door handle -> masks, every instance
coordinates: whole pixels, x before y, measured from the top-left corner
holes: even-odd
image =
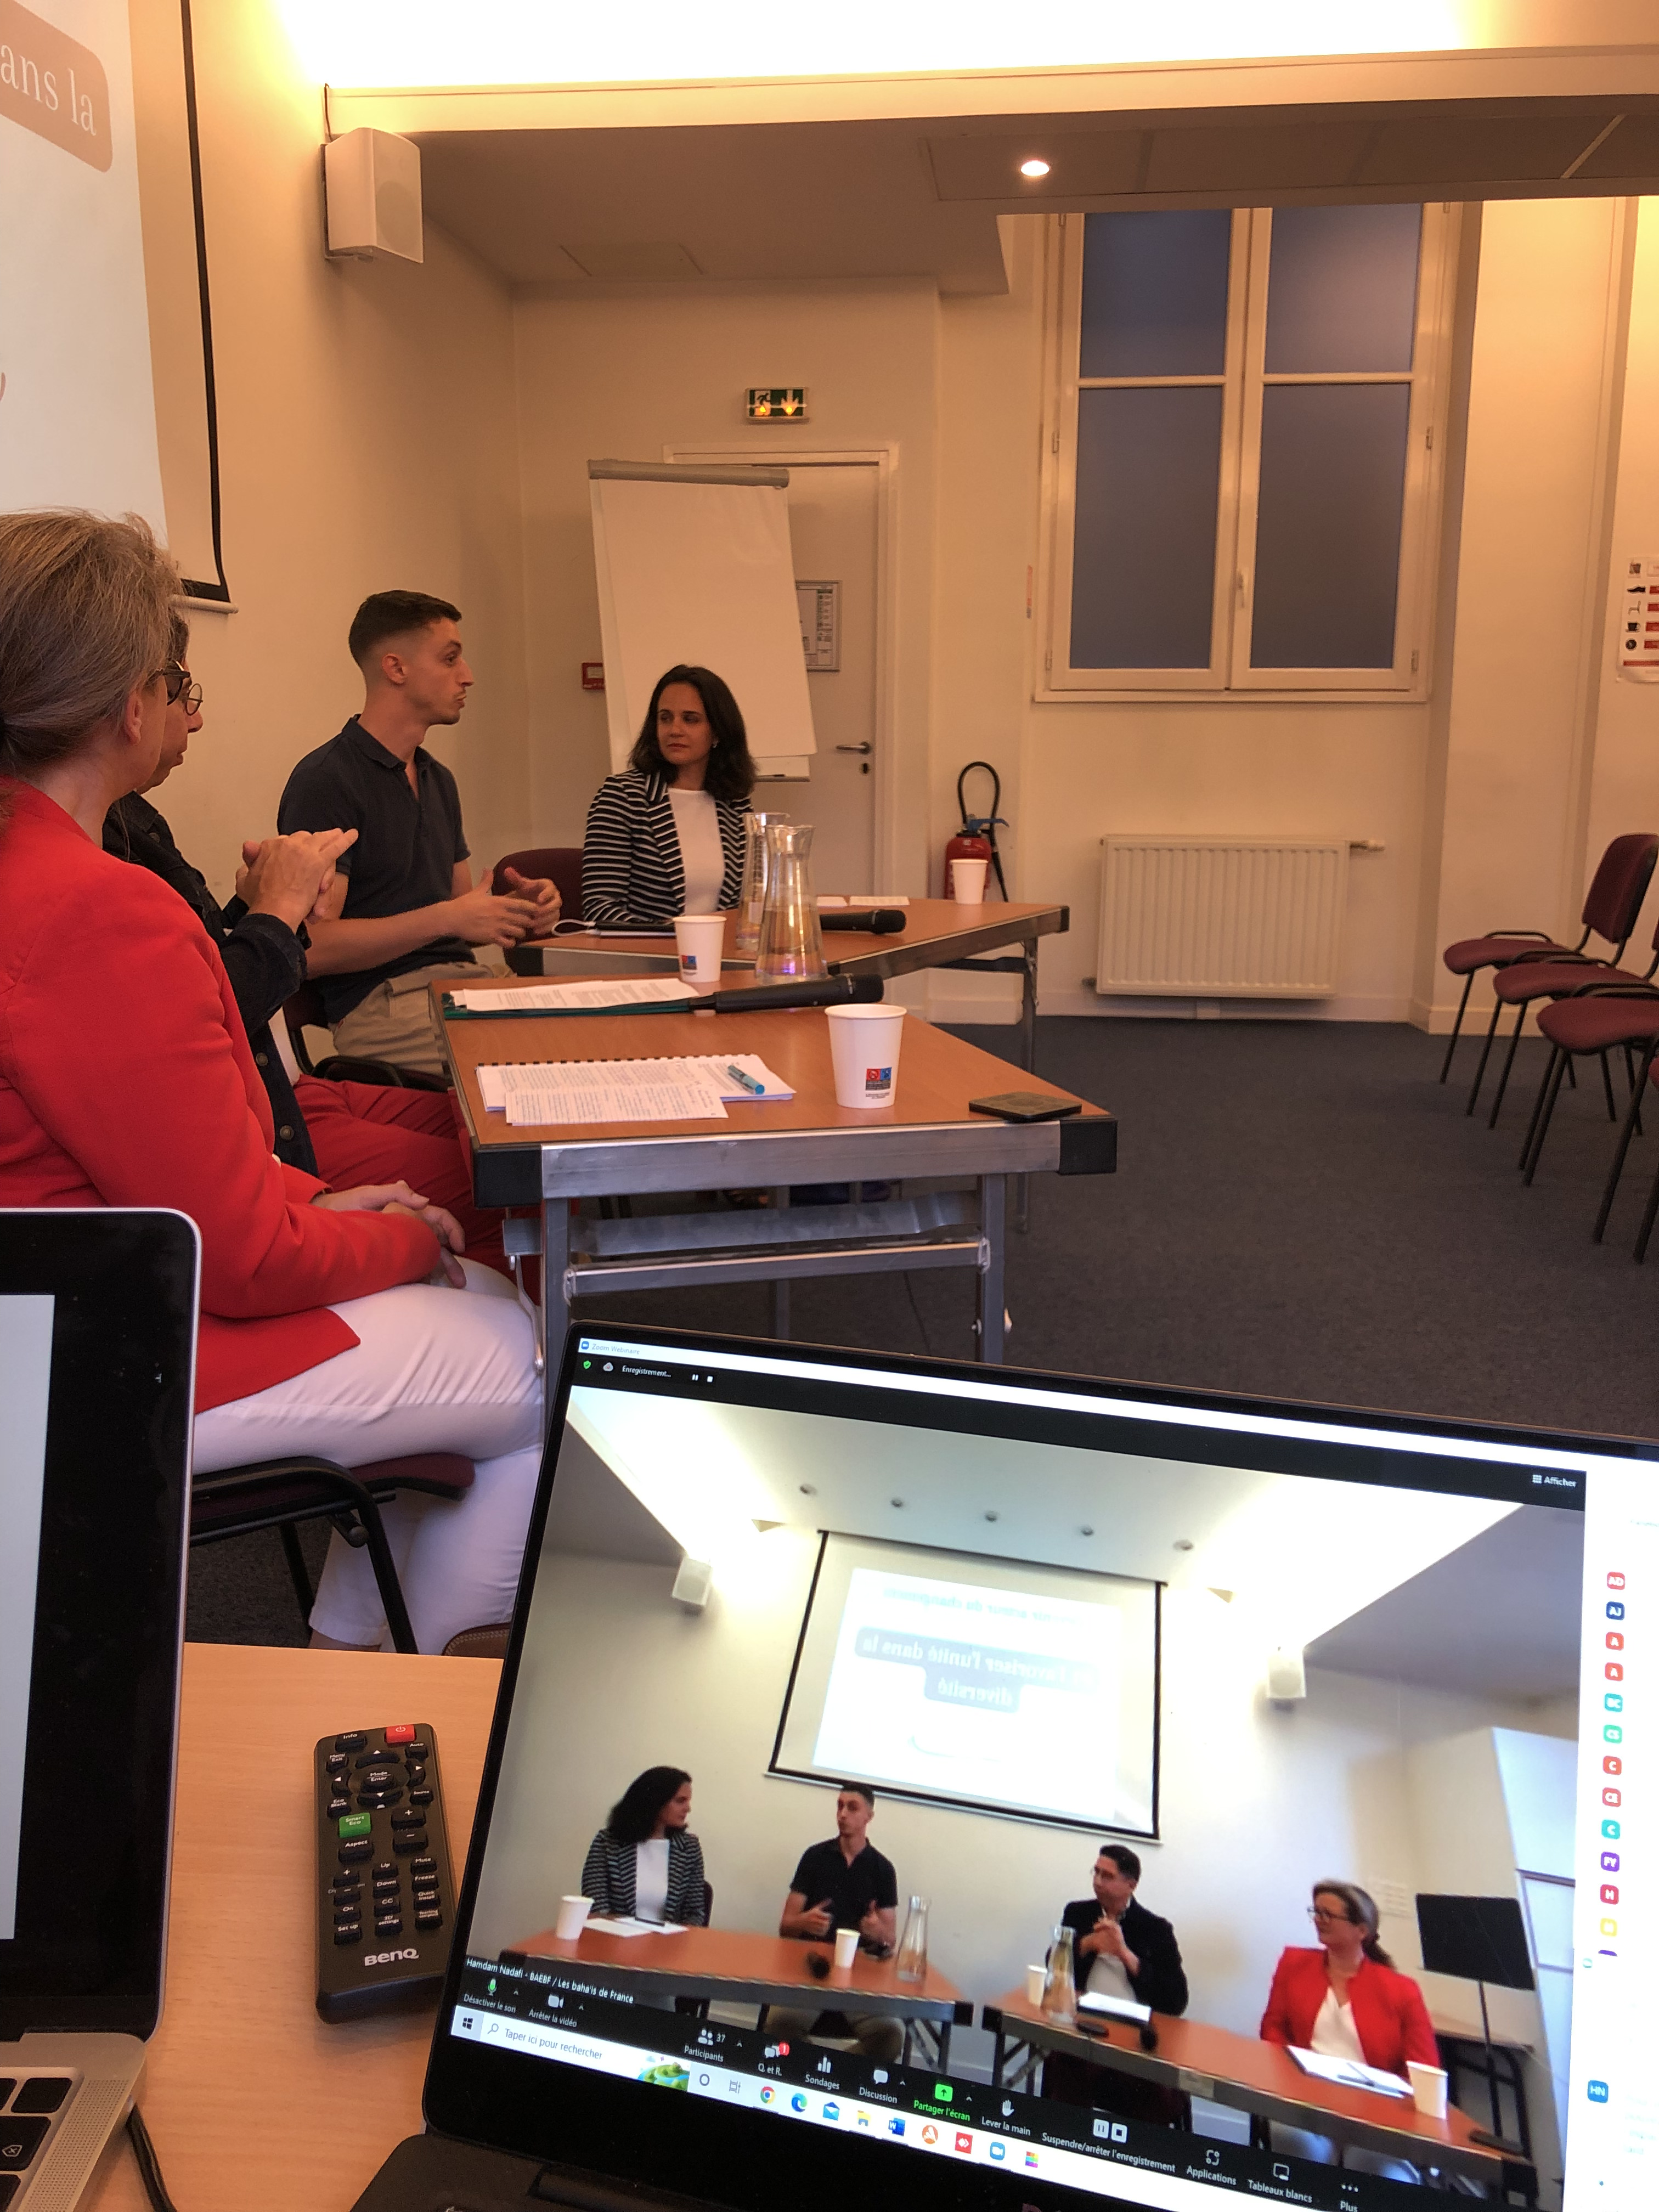
[[[866,741],[851,744],[837,744],[834,749],[840,753],[868,756],[873,749],[871,744]]]

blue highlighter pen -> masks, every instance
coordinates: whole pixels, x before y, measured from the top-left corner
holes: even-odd
[[[728,1064],[726,1073],[730,1078],[744,1090],[755,1095],[764,1095],[764,1085],[735,1066]]]

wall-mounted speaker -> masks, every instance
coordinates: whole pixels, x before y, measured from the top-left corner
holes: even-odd
[[[397,258],[420,264],[423,259],[420,152],[415,143],[398,135],[362,126],[337,137],[323,148],[328,255],[363,258]]]
[[[712,1565],[686,1557],[682,1561],[671,1592],[672,1599],[690,1610],[702,1611],[707,1605],[712,1587]]]
[[[1283,1704],[1305,1699],[1307,1693],[1306,1676],[1304,1654],[1300,1649],[1278,1648],[1270,1654],[1267,1661],[1266,1686],[1268,1698],[1275,1703]]]

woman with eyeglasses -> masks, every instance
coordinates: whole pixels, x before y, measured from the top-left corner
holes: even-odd
[[[1321,1881],[1313,1890],[1310,1915],[1318,1948],[1287,1948],[1279,1960],[1260,2030],[1261,2039],[1376,2068],[1406,2081],[1407,2061],[1438,2067],[1438,2048],[1420,1989],[1410,1977],[1397,1971],[1378,1939],[1378,1908],[1367,1892],[1350,1881]],[[1407,2162],[1349,2148],[1345,2155],[1329,2137],[1274,2125],[1274,2145],[1294,2154],[1414,2181],[1418,2172]]]
[[[502,1212],[472,1205],[470,1156],[461,1142],[449,1093],[304,1076],[277,1042],[282,1008],[308,977],[307,920],[333,879],[333,858],[356,841],[356,830],[292,833],[245,844],[234,898],[222,908],[202,875],[179,849],[166,818],[147,797],[183,763],[191,738],[202,726],[203,691],[188,670],[189,629],[175,609],[171,620],[165,730],[156,769],[142,788],[117,799],[105,818],[102,842],[107,854],[149,868],[186,900],[220,951],[271,1109],[277,1158],[339,1188],[403,1182],[453,1215],[464,1231],[466,1255],[509,1278],[501,1238]]]
[[[474,1461],[473,1489],[457,1504],[398,1497],[384,1514],[419,1646],[433,1652],[465,1626],[503,1618],[512,1604],[540,1457],[541,1399],[529,1321],[501,1278],[460,1261],[461,1231],[447,1212],[403,1184],[337,1188],[274,1157],[274,1121],[218,946],[188,904],[161,882],[100,849],[108,808],[154,781],[167,739],[170,690],[185,699],[167,653],[178,572],[143,522],[64,512],[0,514],[0,1206],[171,1207],[196,1221],[203,1248],[193,1461],[198,1474],[310,1451],[353,1468],[418,1451],[454,1452]],[[314,1643],[374,1648],[386,1630],[368,1557],[335,1535],[311,1616]]]

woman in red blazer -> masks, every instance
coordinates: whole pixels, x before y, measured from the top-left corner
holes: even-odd
[[[172,1206],[196,1220],[203,1243],[195,1463],[199,1471],[307,1448],[356,1466],[419,1449],[463,1451],[478,1468],[473,1492],[459,1505],[398,1503],[386,1516],[421,1647],[509,1610],[538,1460],[539,1403],[528,1323],[505,1284],[454,1259],[461,1235],[448,1215],[401,1184],[338,1191],[273,1158],[274,1125],[220,957],[195,915],[165,884],[101,851],[102,821],[112,802],[155,774],[166,723],[167,623],[178,574],[143,525],[64,513],[0,516],[0,1205]],[[374,1645],[385,1626],[364,1556],[335,1540],[312,1620],[320,1641]],[[331,859],[318,840],[319,889]]]
[[[1310,1915],[1321,1948],[1286,1948],[1278,1963],[1259,2033],[1266,2041],[1356,2060],[1407,2079],[1407,2061],[1438,2067],[1437,2046],[1420,1990],[1413,1978],[1395,1970],[1378,1939],[1378,1908],[1367,1892],[1346,1881],[1321,1881],[1313,1891]],[[1409,2182],[1421,2179],[1414,2166],[1380,2154],[1350,2148],[1343,2154],[1329,2137],[1274,2124],[1273,2148],[1322,2163],[1336,2163]]]

